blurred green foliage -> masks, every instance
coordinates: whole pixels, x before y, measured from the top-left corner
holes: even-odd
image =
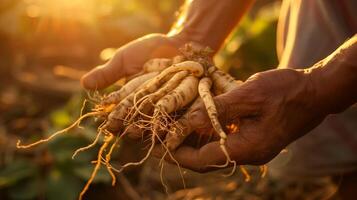
[[[251,75],[260,71],[271,69],[276,67],[278,63],[276,51],[276,28],[280,5],[279,2],[274,2],[261,8],[253,15],[246,15],[242,20],[239,26],[233,32],[226,42],[226,44],[216,56],[215,59],[217,66],[221,67],[223,70],[228,71],[236,78],[242,80],[246,80]]]
[[[26,150],[26,154],[22,156],[21,151],[15,158],[0,169],[0,191],[7,191],[7,198],[14,199],[34,199],[43,196],[47,199],[59,200],[68,199],[76,199],[86,180],[88,180],[94,167],[90,162],[95,159],[98,147],[81,153],[74,159],[71,158],[75,150],[88,144],[93,140],[96,134],[96,129],[91,128],[97,126],[90,122],[82,122],[86,129],[75,129],[62,136],[55,139],[46,144]],[[51,129],[47,130],[44,135],[50,135],[56,130],[63,129],[71,123],[78,114],[78,110],[81,106],[82,99],[81,95],[75,95],[66,105],[48,114],[52,125]],[[109,175],[105,169],[101,169],[95,179],[93,183],[104,183],[109,184],[111,180]],[[36,140],[37,136],[29,140]],[[75,115],[72,111],[76,111]]]

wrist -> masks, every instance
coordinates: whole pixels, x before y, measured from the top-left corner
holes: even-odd
[[[175,33],[171,33],[173,32],[168,33],[168,37],[172,38],[175,42],[181,46],[182,46],[187,43],[194,43],[200,46],[204,47],[208,47],[211,49],[212,49],[214,55],[217,51],[218,51],[222,43],[221,41],[216,41],[211,38],[209,38],[203,34],[201,34],[195,31],[183,30],[182,31]]]
[[[334,61],[330,62],[325,62],[321,61],[308,70],[305,70],[310,82],[313,93],[315,105],[320,111],[326,114],[333,114],[341,112],[357,101],[357,96],[355,91],[354,86],[357,82],[356,71],[352,69],[352,66],[347,66],[345,62],[339,59],[335,59]]]
[[[328,114],[337,113],[342,111],[357,102],[357,94],[356,90],[357,76],[357,63],[355,58],[357,54],[357,37],[356,35],[347,41],[334,52],[324,59],[305,71],[309,76],[315,92],[317,101],[321,108]]]

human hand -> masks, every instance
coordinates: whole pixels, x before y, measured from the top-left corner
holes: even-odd
[[[176,36],[167,36],[163,34],[151,34],[135,40],[119,48],[113,58],[106,63],[93,69],[82,77],[81,82],[84,88],[93,90],[96,89],[100,89],[108,86],[123,77],[129,76],[139,72],[142,68],[145,62],[152,58],[160,58],[171,57],[178,54],[178,48],[184,44],[184,40]]]
[[[236,161],[238,165],[243,164],[252,164],[256,165],[263,164],[269,161],[290,143],[300,137],[319,124],[327,114],[319,106],[309,73],[290,69],[277,69],[256,74],[251,77],[245,82],[237,88],[229,92],[214,98],[218,113],[219,119],[223,126],[239,119],[239,132],[234,134],[229,134],[226,143],[227,149],[231,158]],[[174,157],[182,167],[188,168],[195,171],[204,172],[216,169],[209,166],[223,164],[227,159],[220,148],[219,141],[215,140],[207,143],[198,149],[182,144],[173,154]],[[196,133],[211,128],[210,122],[203,104],[198,104],[189,115],[189,124]],[[162,147],[156,149],[155,156],[161,156],[161,152]]]

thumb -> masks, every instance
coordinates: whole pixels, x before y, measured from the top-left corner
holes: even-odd
[[[89,89],[101,89],[108,86],[116,81],[121,78],[125,76],[125,71],[123,65],[123,54],[121,50],[119,48],[119,50],[113,58],[109,61],[103,65],[97,67],[93,69],[82,77],[81,79],[81,83],[84,88]]]
[[[110,61],[105,64],[94,69],[85,75],[81,80],[83,86],[88,89],[100,89],[110,85],[119,79],[125,76],[134,74],[138,72],[142,69],[143,64],[151,58],[160,57],[171,57],[177,54],[177,46],[179,45],[177,42],[163,34],[151,34],[133,41],[119,48],[116,54]]]

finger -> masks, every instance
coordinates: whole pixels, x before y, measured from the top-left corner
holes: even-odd
[[[125,133],[129,136],[128,137],[134,140],[141,139],[144,137],[144,130],[143,130],[140,128],[134,125],[129,125],[129,127],[127,129],[127,133]]]
[[[108,62],[102,66],[96,68],[86,74],[81,80],[83,87],[90,89],[100,89],[108,86],[116,81],[122,77],[132,75],[140,71],[144,63],[151,58],[158,57],[170,57],[177,54],[177,50],[174,42],[168,39],[167,36],[160,34],[151,34],[133,41],[119,48],[117,52],[113,58]]]
[[[230,123],[235,122],[238,117],[243,117],[253,115],[259,111],[261,106],[261,100],[257,101],[250,91],[251,91],[249,85],[242,84],[236,89],[227,93],[214,97],[214,103],[217,109],[219,119],[222,125],[226,125]],[[190,133],[195,130],[198,134],[203,132],[199,130],[206,130],[212,128],[211,121],[208,116],[205,106],[199,98],[189,109],[178,121],[178,122],[171,131],[167,134],[166,139],[169,149],[172,150],[176,149]]]
[[[225,158],[219,147],[219,142],[211,142],[213,143],[209,143],[198,149],[192,147],[186,146],[179,147],[176,152],[173,153],[175,159],[182,167],[193,170],[193,171],[202,172],[206,172],[210,170],[210,165],[215,165],[219,163],[223,163]]]
[[[109,61],[103,65],[95,68],[86,74],[82,77],[81,82],[84,87],[88,89],[100,89],[108,86],[121,78],[132,74],[137,72],[148,58],[148,54],[152,49],[154,45],[150,43],[155,43],[153,38],[147,37],[148,38],[138,39],[133,41],[119,48],[113,58]]]
[[[190,169],[194,171],[201,172],[205,172],[217,169],[220,169],[216,167],[212,167],[212,165],[223,165],[227,161],[227,157],[224,154],[220,145],[219,141],[215,141],[207,144],[198,149],[192,147],[186,146],[179,147],[176,152],[172,153],[175,159],[182,167]],[[254,156],[251,155],[252,149],[252,145],[243,138],[238,135],[240,134],[228,135],[225,146],[231,159],[236,161],[238,165],[243,164],[247,164],[254,163]]]
[[[81,80],[81,84],[82,84],[84,88],[93,90],[94,89],[101,89],[108,86],[126,75],[125,73],[126,73],[123,66],[123,55],[122,51],[124,50],[119,49],[119,50],[113,58],[108,62],[103,65],[97,67],[92,70],[83,76]]]
[[[153,156],[157,158],[161,158],[165,155],[166,149],[160,144],[158,144],[154,146],[152,153]],[[173,161],[167,158],[166,160],[171,163]]]
[[[221,95],[214,97],[214,103],[217,109],[219,119],[223,125],[232,121],[239,117],[243,117],[256,115],[261,110],[262,102],[261,98],[255,97],[252,93],[250,89],[245,88],[244,83],[236,89]],[[211,128],[211,123],[209,118],[204,104],[202,102],[194,105],[191,111],[188,115],[188,121],[190,125],[192,130],[196,129],[205,128]]]

